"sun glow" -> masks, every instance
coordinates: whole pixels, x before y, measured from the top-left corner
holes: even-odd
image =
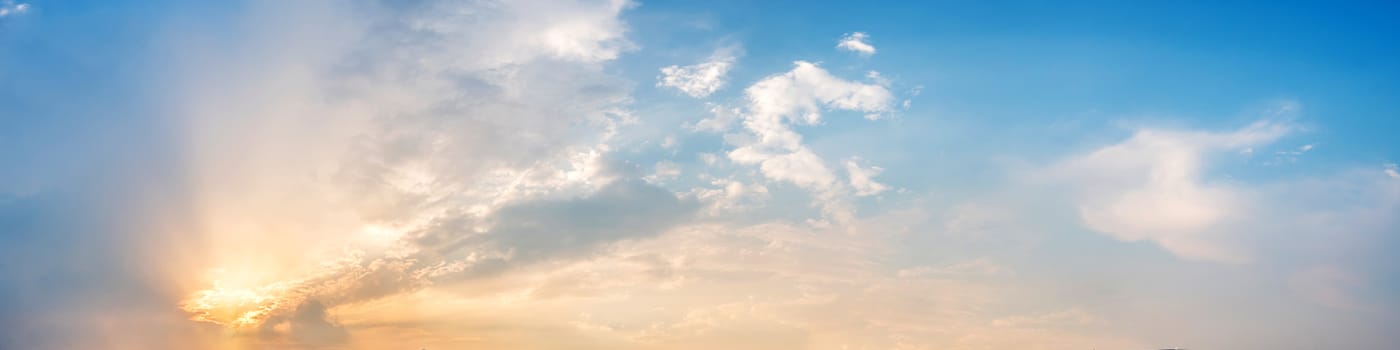
[[[181,308],[190,314],[192,320],[217,324],[236,330],[255,327],[264,323],[273,313],[288,302],[285,297],[286,289],[283,284],[275,284],[257,288],[247,288],[229,287],[220,281],[215,279],[211,288],[195,292],[181,303]]]

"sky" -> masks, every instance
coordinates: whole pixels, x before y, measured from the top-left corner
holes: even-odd
[[[820,1],[440,0],[174,1],[0,0],[0,349],[937,349],[1381,349],[1400,341],[1400,257],[1400,51],[1400,6],[1385,2],[1025,1],[885,3]]]

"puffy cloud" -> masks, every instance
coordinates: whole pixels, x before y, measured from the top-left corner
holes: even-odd
[[[844,222],[850,219],[850,211],[840,199],[843,188],[832,171],[821,158],[803,144],[801,135],[793,129],[791,125],[810,125],[820,123],[822,111],[841,110],[865,113],[867,119],[873,120],[890,111],[892,95],[887,88],[879,83],[867,84],[838,78],[813,63],[798,61],[791,71],[762,79],[745,89],[748,105],[741,111],[734,111],[748,134],[729,137],[727,141],[736,147],[727,154],[735,164],[756,165],[767,179],[790,183],[815,193],[826,214]],[[729,123],[722,120],[731,112],[717,109],[717,118],[700,123],[715,129],[725,128]]]
[[[740,121],[748,135],[731,134],[727,141],[737,146],[727,154],[737,164],[757,165],[766,178],[789,183],[817,192],[825,199],[832,200],[840,189],[837,177],[824,161],[802,143],[802,137],[791,126],[820,124],[823,111],[852,111],[864,113],[867,119],[875,120],[891,110],[892,93],[885,87],[889,83],[875,74],[868,75],[876,82],[869,84],[842,79],[834,76],[814,63],[797,61],[791,71],[767,77],[745,89],[747,104],[744,108],[711,107],[714,116],[698,122],[692,127],[697,130],[721,132],[730,130],[735,121]],[[858,169],[851,173],[859,179],[860,193],[871,194],[881,192],[883,185],[868,180],[873,174],[870,169]]]
[[[802,148],[783,153],[763,153],[755,148],[741,147],[729,153],[730,159],[740,164],[758,164],[760,170],[765,177],[775,180],[788,182],[801,187],[818,190],[826,190],[835,183],[835,177],[820,158],[807,148]]]
[[[763,79],[745,90],[749,104],[743,116],[743,126],[757,138],[739,143],[737,148],[729,153],[730,158],[739,164],[758,164],[766,176],[775,180],[786,181],[811,189],[825,189],[834,182],[835,177],[822,160],[803,145],[801,135],[790,128],[791,124],[815,124],[820,122],[822,110],[849,110],[867,113],[867,118],[876,119],[880,113],[887,112],[892,98],[890,92],[883,86],[850,81],[837,78],[813,63],[798,61],[792,71]]]
[[[669,87],[674,88],[690,96],[698,98],[706,97],[723,87],[726,82],[726,76],[736,60],[733,48],[725,48],[717,51],[705,62],[684,66],[675,65],[663,67],[657,83],[657,87]]]
[[[820,122],[820,112],[824,109],[857,111],[866,113],[867,119],[877,119],[891,108],[892,93],[880,83],[868,84],[837,78],[816,64],[798,60],[789,72],[765,78],[746,89],[749,106],[750,119],[765,123],[786,121],[799,124],[814,124]]]
[[[837,48],[848,51],[855,52],[863,56],[869,56],[876,53],[876,48],[868,43],[869,36],[865,33],[861,32],[854,32],[844,35],[838,42]]]

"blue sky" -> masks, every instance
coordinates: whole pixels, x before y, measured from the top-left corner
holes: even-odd
[[[1398,340],[1388,326],[1400,321],[1400,265],[1391,252],[1400,245],[1400,83],[1400,6],[1383,2],[1009,2],[889,4],[846,2],[451,1],[157,2],[0,0],[0,277],[0,348],[370,349],[383,347],[553,349],[1123,349],[1171,347],[1249,349],[1381,348]]]

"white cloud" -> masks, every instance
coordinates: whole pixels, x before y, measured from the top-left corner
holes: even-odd
[[[697,98],[706,97],[723,87],[726,83],[726,75],[733,65],[736,59],[733,53],[734,48],[724,48],[715,52],[706,62],[685,66],[672,65],[661,69],[661,74],[658,78],[657,86],[674,88],[690,96]]]
[[[715,179],[710,182],[713,187],[692,189],[692,194],[702,202],[706,204],[711,215],[718,215],[730,213],[756,206],[769,198],[768,188],[760,184],[746,183],[736,180],[728,178],[724,179]]]
[[[820,122],[820,112],[824,109],[859,111],[867,113],[868,118],[874,119],[890,110],[892,94],[885,86],[878,83],[866,84],[837,78],[814,63],[797,61],[794,68],[786,73],[765,78],[746,89],[749,105],[750,120],[756,119],[761,123],[789,121],[796,124],[814,124]]]
[[[740,164],[758,164],[763,175],[770,179],[789,182],[802,187],[812,189],[825,189],[834,183],[835,177],[820,158],[806,148],[798,149],[790,152],[775,154],[768,154],[757,152],[755,148],[741,147],[729,153],[730,159]]]
[[[740,109],[715,105],[710,106],[711,117],[705,118],[690,126],[691,129],[698,131],[721,132],[729,130],[733,124],[741,118],[742,112]]]
[[[24,3],[17,3],[11,0],[6,0],[4,1],[0,1],[0,17],[23,14],[29,11],[31,5]]]
[[[769,179],[791,183],[816,193],[825,213],[846,222],[851,214],[838,197],[843,188],[824,161],[802,143],[802,136],[790,126],[820,124],[822,111],[837,110],[864,112],[867,119],[876,119],[890,110],[893,97],[887,88],[879,83],[867,84],[838,78],[813,63],[798,61],[792,71],[768,77],[745,89],[748,105],[739,116],[748,135],[727,138],[729,142],[737,147],[727,154],[736,164],[758,165],[762,174]],[[728,123],[713,122],[706,125],[723,125]]]
[[[840,40],[837,47],[844,50],[855,52],[864,56],[869,56],[876,53],[876,48],[869,44],[867,41],[869,37],[866,33],[860,32],[855,32],[844,35]]]
[[[790,128],[789,124],[816,124],[820,121],[822,109],[861,111],[874,115],[888,111],[891,95],[884,86],[858,83],[837,78],[815,64],[799,61],[793,71],[767,78],[752,85],[746,90],[749,104],[743,125],[759,138],[731,152],[731,157],[741,163],[756,163],[785,154],[799,153],[806,149],[801,142],[801,136]]]
[[[1269,143],[1289,133],[1293,128],[1287,124],[1259,122],[1237,131],[1224,133],[1141,129],[1126,141],[1065,160],[1051,168],[1050,175],[1076,184],[1081,220],[1090,228],[1119,239],[1131,241],[1144,240],[1152,241],[1181,256],[1210,260],[1237,261],[1245,258],[1240,253],[1215,243],[1208,237],[1213,230],[1244,214],[1248,200],[1241,190],[1227,183],[1215,182],[1202,178],[1209,158],[1219,152],[1234,151]]]
[[[1140,129],[1125,141],[1062,160],[1038,174],[1057,184],[1069,184],[1069,197],[1081,223],[1089,229],[1123,241],[1149,241],[1185,259],[1239,263],[1276,259],[1288,249],[1317,245],[1340,246],[1363,246],[1400,224],[1392,213],[1400,204],[1400,183],[1373,169],[1347,169],[1330,175],[1255,183],[1243,182],[1215,172],[1218,164],[1241,150],[1266,146],[1298,130],[1292,124],[1264,121],[1230,132],[1151,129]]]
[[[846,167],[849,177],[849,181],[851,185],[856,191],[856,195],[861,196],[866,196],[878,194],[888,189],[886,185],[874,181],[873,177],[878,176],[884,169],[877,167],[862,168],[857,162],[855,158],[846,161]]]
[[[1392,178],[1400,179],[1400,166],[1394,163],[1388,163],[1384,165],[1384,173],[1388,176]]]
[[[678,164],[668,161],[660,161],[655,164],[653,173],[646,178],[648,181],[655,182],[662,182],[674,179],[681,175],[681,170]]]

